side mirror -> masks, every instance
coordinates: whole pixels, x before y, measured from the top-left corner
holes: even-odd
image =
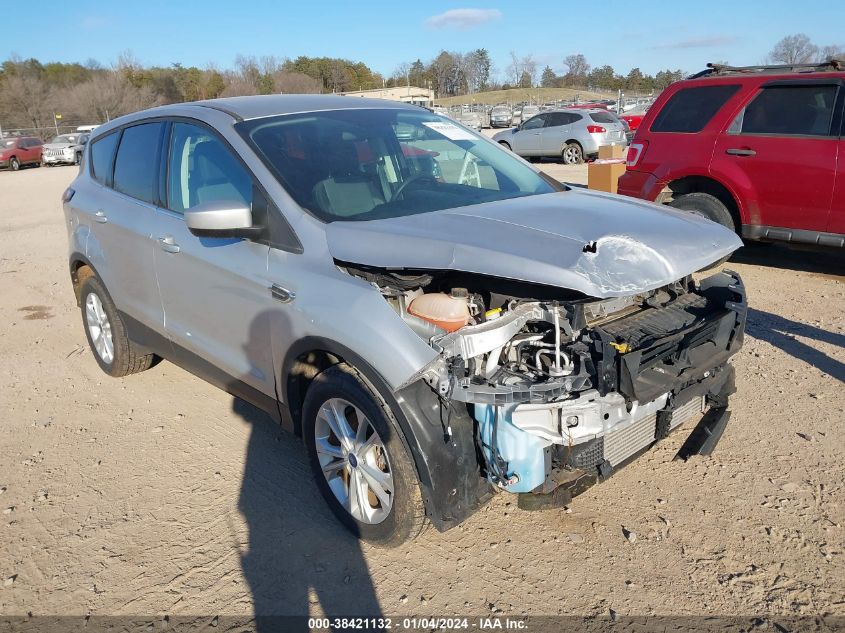
[[[200,204],[185,212],[184,216],[186,224],[191,233],[199,237],[228,238],[254,238],[261,235],[263,227],[253,225],[251,209],[242,201],[226,200],[220,200]]]
[[[515,133],[521,130],[522,128],[522,123],[520,123],[512,129],[512,133]]]

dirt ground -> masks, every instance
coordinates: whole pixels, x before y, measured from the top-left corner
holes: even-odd
[[[62,166],[0,175],[0,614],[248,614],[258,613],[509,614],[845,614],[845,315],[845,261],[841,255],[788,250],[780,247],[745,249],[729,264],[745,277],[751,308],[745,347],[736,359],[738,392],[732,399],[733,418],[714,456],[680,463],[671,460],[686,434],[680,430],[630,466],[576,499],[569,511],[522,512],[507,495],[501,495],[458,528],[443,534],[431,530],[411,545],[387,551],[359,545],[331,516],[312,481],[301,444],[245,405],[167,362],[128,379],[111,379],[102,374],[88,349],[66,269],[66,236],[59,198],[76,169]],[[584,169],[548,165],[547,170],[565,179],[583,178]]]

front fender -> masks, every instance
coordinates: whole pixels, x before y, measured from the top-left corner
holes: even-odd
[[[293,374],[298,358],[307,353],[317,351],[326,352],[335,363],[341,359],[356,369],[388,406],[402,434],[404,443],[415,464],[428,517],[439,531],[443,531],[455,526],[468,517],[491,496],[490,486],[481,475],[475,445],[474,423],[462,403],[452,403],[448,408],[424,381],[420,380],[393,392],[387,382],[370,364],[354,352],[337,342],[322,338],[310,337],[296,342],[289,349],[282,368],[279,390],[296,427],[299,412],[297,402],[304,394],[293,393],[288,377]]]

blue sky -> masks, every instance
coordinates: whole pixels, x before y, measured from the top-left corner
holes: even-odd
[[[187,65],[231,67],[237,54],[285,57],[302,55],[342,57],[362,61],[388,77],[401,61],[429,60],[442,49],[464,51],[487,47],[499,72],[507,66],[510,51],[531,55],[561,73],[565,55],[582,52],[592,66],[609,64],[623,74],[636,65],[649,74],[665,68],[699,71],[710,60],[726,60],[734,64],[759,63],[782,36],[804,31],[816,44],[845,46],[845,3],[841,0],[716,0],[692,1],[602,0],[594,2],[528,0],[524,2],[425,1],[351,2],[328,0],[235,2],[231,0],[118,2],[75,1],[50,7],[51,25],[38,29],[27,24],[47,24],[43,15],[34,20],[33,4],[15,3],[5,6],[1,56],[36,57],[42,61],[84,61],[91,57],[108,66],[129,49],[143,64],[166,65],[177,62]]]

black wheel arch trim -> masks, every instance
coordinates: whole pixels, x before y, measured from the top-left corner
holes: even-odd
[[[290,414],[295,431],[301,433],[301,413],[299,404],[290,400],[295,395],[288,392],[289,379],[298,358],[310,352],[325,352],[344,361],[358,371],[388,406],[402,433],[404,445],[413,459],[420,483],[427,514],[436,528],[441,531],[454,527],[469,516],[491,496],[490,486],[481,475],[476,451],[474,423],[465,406],[451,403],[451,415],[443,409],[443,404],[427,384],[420,380],[396,391],[392,390],[385,379],[362,357],[338,342],[321,337],[307,337],[297,341],[288,349],[277,382],[277,387]],[[451,436],[445,432],[451,426]]]

